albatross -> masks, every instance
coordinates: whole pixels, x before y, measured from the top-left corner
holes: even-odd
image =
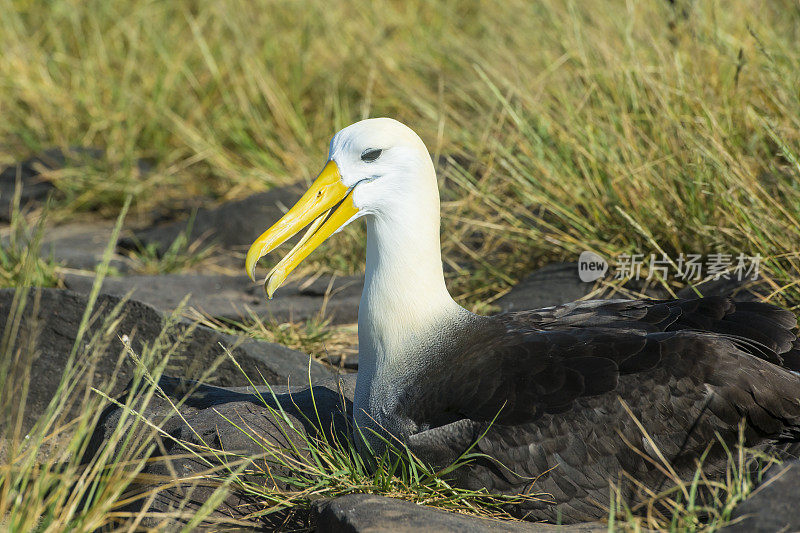
[[[481,317],[457,305],[446,289],[440,249],[440,203],[434,166],[424,142],[408,127],[388,117],[359,121],[334,134],[324,169],[297,203],[255,241],[246,257],[246,271],[253,280],[258,260],[309,225],[299,242],[268,274],[264,286],[270,298],[290,272],[329,236],[361,217],[367,227],[365,282],[358,312],[359,365],[353,407],[359,452],[367,457],[384,452],[387,442],[400,442],[431,466],[446,467],[471,448],[482,456],[451,473],[455,484],[496,494],[540,494],[540,498],[520,498],[510,509],[530,519],[576,521],[608,516],[609,483],[617,484],[625,497],[635,497],[641,489],[657,490],[665,483],[665,473],[691,479],[700,457],[707,452],[702,467],[710,474],[724,470],[727,455],[718,440],[735,445],[743,423],[744,445],[762,450],[787,451],[800,440],[800,345],[794,332],[797,320],[792,313],[764,303],[738,302],[726,297],[662,300],[611,300],[579,301],[546,308]]]

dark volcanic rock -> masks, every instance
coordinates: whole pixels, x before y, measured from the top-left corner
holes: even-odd
[[[495,520],[477,518],[431,508],[397,499],[369,494],[354,494],[314,503],[312,510],[312,521],[315,525],[317,533],[336,533],[340,532],[365,533],[415,533],[421,531],[464,533],[496,532],[501,533],[535,533],[539,532],[568,533],[597,533],[607,531],[608,527],[599,523],[591,523],[566,526]]]
[[[48,258],[52,257],[57,263],[69,268],[81,270],[94,270],[96,266],[102,262],[103,255],[111,237],[114,226],[113,222],[96,222],[92,223],[78,223],[48,228],[44,235],[41,247],[41,256]],[[130,269],[129,260],[121,255],[113,254],[109,266],[120,272],[125,272]]]
[[[519,283],[506,294],[495,302],[504,312],[525,310],[558,305],[585,297],[595,288],[595,283],[582,282],[578,276],[578,270],[577,263],[555,263],[534,271]]]
[[[202,208],[198,210],[191,225],[191,231],[189,235],[189,243],[200,239],[206,243],[215,243],[228,249],[247,249],[258,236],[270,225],[279,219],[300,197],[303,191],[297,186],[289,186],[255,194],[241,200],[228,202],[211,209]],[[139,244],[152,245],[160,252],[165,252],[176,239],[187,231],[190,219],[174,222],[148,229],[135,232],[133,237],[120,240],[120,247],[127,249],[135,249]]]
[[[796,504],[800,495],[800,462],[793,461],[782,465],[772,467],[769,471],[766,479],[744,502],[737,506],[732,515],[734,523],[721,529],[726,533],[764,533],[800,531],[800,507]]]
[[[559,305],[581,299],[591,295],[591,299],[622,298],[629,298],[628,293],[638,294],[642,293],[652,298],[664,298],[668,296],[663,289],[644,279],[627,281],[623,286],[622,292],[613,287],[600,285],[600,282],[582,282],[578,274],[578,263],[554,263],[543,267],[530,274],[494,303],[504,311],[517,311]],[[606,279],[610,280],[611,275],[607,274]]]
[[[553,263],[533,272],[495,302],[504,312],[539,308],[563,304],[586,297],[591,293],[593,299],[633,297],[624,292],[614,292],[612,288],[599,286],[591,282],[587,283],[579,280],[577,263]],[[744,281],[720,279],[708,281],[695,285],[702,296],[718,296],[729,295],[740,301],[762,301],[764,295],[769,294],[769,287],[762,281]],[[651,298],[667,298],[671,297],[662,288],[653,284],[647,286],[647,280],[629,280],[623,287],[634,294],[643,293]],[[689,286],[675,294],[680,298],[692,298],[698,295]]]
[[[119,337],[128,336],[133,352],[141,356],[143,346],[158,344],[163,354],[178,341],[180,345],[170,358],[168,368],[190,377],[199,377],[225,354],[223,346],[228,347],[245,372],[256,382],[260,382],[259,372],[269,383],[286,384],[290,375],[292,384],[308,383],[308,356],[280,345],[227,336],[203,327],[192,329],[192,325],[185,321],[175,324],[166,335],[162,335],[166,318],[160,312],[140,302],[130,301],[123,303],[117,297],[101,296],[94,309],[93,318],[78,353],[79,361],[91,361],[96,365],[84,380],[112,395],[117,395],[132,375],[133,364],[129,357],[118,363],[124,347]],[[81,319],[87,304],[86,297],[72,292],[54,289],[33,290],[28,298],[17,343],[20,347],[29,337],[35,340],[35,351],[21,350],[23,358],[18,364],[19,370],[30,365],[30,378],[22,430],[27,431],[42,412],[56,391],[75,340]],[[229,358],[223,356],[220,364],[211,374],[207,381],[222,385],[248,384],[247,379]],[[5,325],[12,307],[15,289],[2,289],[0,293],[0,320]],[[100,349],[85,354],[86,344],[95,334],[106,340]],[[330,374],[321,365],[312,361],[311,374],[314,379]],[[120,306],[118,323],[106,324],[116,306]],[[113,377],[116,383],[105,385]],[[70,414],[76,414],[77,405]]]
[[[767,284],[762,280],[747,280],[727,279],[722,278],[715,280],[709,280],[695,285],[695,290],[688,286],[677,292],[676,296],[680,298],[689,298],[696,297],[698,293],[704,297],[717,296],[731,296],[737,301],[750,302],[761,301],[772,292]]]
[[[145,505],[150,512],[173,514],[178,508],[188,519],[210,498],[215,489],[192,478],[197,474],[207,472],[210,466],[185,453],[186,449],[180,443],[196,444],[252,458],[253,471],[269,472],[273,476],[250,474],[244,476],[247,481],[263,486],[287,473],[281,466],[268,461],[267,449],[299,450],[291,456],[301,461],[307,459],[303,436],[310,435],[320,438],[330,438],[335,433],[338,439],[348,439],[356,375],[344,375],[317,381],[311,389],[307,386],[283,387],[256,387],[222,388],[204,385],[177,378],[162,377],[159,384],[167,398],[155,396],[143,413],[146,418],[161,426],[168,436],[157,437],[159,452],[151,457],[140,477],[146,480],[163,479],[164,484],[150,504],[145,503],[146,498],[136,500],[127,507],[127,511],[139,511]],[[264,508],[266,503],[233,488],[206,524],[242,519],[248,514]],[[123,410],[111,405],[103,414],[93,435],[84,460],[88,461],[101,450],[119,422]],[[307,513],[287,511],[252,520],[253,526],[271,529],[279,525],[304,527]],[[134,487],[133,492],[144,492],[160,486],[156,480]],[[185,398],[178,417],[167,399],[175,403]],[[166,524],[167,530],[178,529],[183,521],[176,519]],[[274,409],[283,409],[286,419],[265,407],[265,403]],[[156,526],[156,519],[146,519],[142,527]],[[209,455],[212,464],[219,464],[219,460]]]
[[[330,284],[331,278],[326,276],[309,283],[302,281],[288,283],[279,289],[272,300],[267,300],[262,286],[251,282],[244,273],[240,276],[192,274],[169,274],[157,276],[138,275],[121,277],[109,277],[104,280],[102,291],[108,294],[122,296],[132,291],[132,297],[165,311],[173,311],[187,295],[191,294],[188,305],[214,317],[238,320],[249,315],[248,309],[261,317],[284,321],[301,321],[316,316],[324,306],[326,315],[335,323],[351,323],[357,321],[358,308],[363,282],[363,277],[349,277],[337,278]],[[79,293],[89,293],[94,277],[68,274],[64,279],[66,287]]]
[[[325,357],[325,362],[335,367],[351,371],[358,371],[359,356],[357,351],[354,353],[348,353],[343,356],[336,354],[331,354]]]

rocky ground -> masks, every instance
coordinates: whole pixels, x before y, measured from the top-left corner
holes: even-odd
[[[257,194],[245,199],[197,211],[189,227],[187,212],[158,224],[128,229],[116,248],[111,264],[114,275],[105,278],[88,336],[103,331],[103,315],[118,307],[120,312],[113,326],[115,335],[84,380],[99,385],[114,376],[113,383],[103,385],[110,396],[121,397],[138,392],[125,388],[134,372],[131,360],[119,357],[126,342],[135,353],[159,341],[168,316],[182,303],[213,321],[231,323],[251,315],[277,321],[301,322],[322,315],[333,324],[354,324],[363,280],[359,276],[334,278],[326,276],[293,281],[280,290],[273,301],[266,301],[261,287],[250,282],[242,272],[243,252],[271,220],[276,220],[297,197],[297,188],[289,187]],[[152,400],[144,415],[161,423],[166,434],[160,441],[162,460],[150,462],[145,473],[168,476],[172,472],[192,473],[202,469],[196,459],[166,459],[180,449],[177,442],[209,439],[219,448],[257,454],[263,450],[227,421],[235,418],[261,436],[287,446],[301,434],[287,431],[288,422],[307,434],[318,430],[308,422],[313,406],[322,417],[322,427],[345,436],[358,361],[351,356],[345,365],[337,354],[315,359],[281,345],[233,335],[180,318],[169,331],[172,341],[189,334],[167,367],[159,383],[165,396]],[[41,253],[59,263],[63,287],[32,292],[24,332],[37,331],[37,356],[32,361],[23,432],[31,428],[54,394],[75,339],[99,263],[112,231],[111,222],[64,223],[48,229]],[[321,531],[586,531],[607,530],[601,523],[565,527],[484,520],[446,512],[380,496],[355,494],[314,503],[309,514],[293,516],[280,515],[254,521],[253,529],[297,521]],[[732,531],[771,531],[800,529],[800,516],[793,501],[800,490],[800,468],[789,465],[773,476],[735,511],[740,521],[728,528]],[[592,294],[608,297],[613,290],[579,280],[575,263],[553,264],[532,273],[495,303],[501,312],[559,304]],[[132,251],[146,246],[163,256],[181,235],[214,247],[206,261],[214,268],[159,274],[143,274]],[[8,200],[18,176],[23,186],[22,205],[35,210],[53,189],[40,172],[63,163],[65,155],[57,150],[0,173],[0,195]],[[149,503],[151,511],[168,512],[181,502],[185,509],[199,508],[208,497],[210,488],[188,483],[167,488]],[[87,460],[100,450],[122,414],[113,405],[103,413],[86,454]],[[215,516],[243,518],[259,503],[234,490],[217,508]],[[756,298],[757,288],[744,288],[721,282],[702,288],[706,293],[737,292],[740,299]],[[0,319],[4,324],[14,302],[15,288],[0,290]],[[271,406],[286,410],[287,421],[267,416],[259,392]],[[250,387],[241,370],[274,386]],[[628,289],[662,297],[658,290],[634,285]],[[178,417],[169,402],[183,400]],[[7,224],[12,211],[0,211],[0,221]],[[227,347],[242,368],[223,355]],[[215,364],[219,365],[200,383],[195,382]],[[309,372],[314,386],[308,386]]]

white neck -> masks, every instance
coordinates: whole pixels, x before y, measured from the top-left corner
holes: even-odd
[[[371,216],[367,222],[367,253],[365,283],[359,307],[359,365],[385,364],[416,355],[407,353],[410,340],[426,335],[434,324],[450,313],[460,309],[448,293],[444,280],[437,223],[432,229],[428,224],[416,224],[419,219],[410,214],[402,220],[390,220]]]
[[[354,405],[357,424],[364,425],[366,415],[382,423],[385,411],[391,408],[406,379],[411,379],[422,370],[442,327],[468,312],[453,301],[446,288],[442,266],[439,232],[439,203],[435,177],[428,181],[433,189],[402,201],[403,212],[377,213],[367,217],[367,251],[365,284],[360,303],[358,322],[359,350],[359,368]],[[403,431],[399,428],[384,428],[396,434]]]

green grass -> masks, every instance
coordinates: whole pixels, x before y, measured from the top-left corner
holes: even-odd
[[[26,390],[21,375],[30,374],[29,363],[36,350],[36,338],[25,337],[23,346],[2,347],[16,351],[16,359],[3,358],[0,382],[4,387],[3,416],[0,426],[3,449],[0,461],[0,525],[6,531],[82,531],[111,530],[122,525],[129,527],[146,517],[146,513],[126,511],[125,504],[131,496],[128,492],[157,446],[155,436],[163,432],[140,415],[158,392],[155,381],[165,368],[171,354],[179,350],[187,340],[185,334],[176,334],[172,327],[177,319],[177,315],[166,324],[161,334],[140,353],[133,353],[128,345],[121,348],[117,365],[125,358],[133,358],[137,365],[132,384],[140,392],[122,401],[123,412],[117,425],[109,428],[105,447],[85,465],[80,462],[90,444],[92,431],[110,400],[103,392],[114,387],[115,377],[110,375],[102,382],[91,378],[94,365],[110,344],[120,344],[114,326],[122,309],[122,304],[113,309],[103,311],[103,316],[92,318],[102,326],[96,335],[76,341],[75,357],[68,363],[61,382],[50,404],[27,435],[22,436],[18,422],[26,406],[11,399],[25,398]],[[193,519],[202,520],[224,496],[227,484],[221,484],[209,502],[211,506],[196,513]],[[67,414],[76,404],[81,414],[73,419]],[[11,318],[31,312],[21,305]],[[201,457],[203,451],[187,446],[187,452]],[[89,306],[84,321],[93,314]],[[156,492],[139,498],[155,497]],[[83,339],[84,347],[78,348]]]
[[[357,354],[357,328],[354,324],[336,325],[330,324],[330,318],[324,318],[324,306],[318,314],[304,321],[279,321],[272,318],[264,318],[251,311],[241,320],[219,319],[203,315],[193,316],[200,324],[231,335],[243,336],[263,341],[280,344],[307,354],[318,360],[326,361],[330,358],[343,363],[346,357]]]
[[[610,531],[636,531],[649,530],[711,533],[727,525],[733,518],[732,514],[736,506],[748,497],[753,490],[763,479],[768,467],[777,468],[781,461],[772,453],[746,448],[745,443],[745,421],[740,422],[738,440],[733,447],[718,435],[716,440],[709,442],[704,453],[696,459],[696,468],[692,479],[681,479],[669,461],[624,401],[620,399],[629,415],[637,426],[648,446],[655,450],[657,459],[649,455],[640,447],[626,441],[631,450],[664,475],[666,481],[660,488],[646,487],[626,472],[621,475],[628,485],[635,487],[641,494],[638,502],[629,502],[623,497],[618,483],[612,481],[608,523]],[[712,448],[722,446],[726,459],[722,473],[716,476],[709,476],[703,471],[707,457]]]
[[[32,364],[38,355],[38,315],[41,302],[32,283],[37,273],[30,269],[24,271],[28,277],[21,280],[6,318],[0,339],[0,455],[0,526],[5,531],[83,531],[112,530],[120,526],[133,527],[145,518],[145,513],[126,511],[127,491],[132,488],[157,445],[154,437],[163,431],[140,415],[158,392],[157,381],[173,354],[181,350],[194,328],[174,328],[180,317],[180,311],[168,317],[160,334],[143,346],[142,352],[134,353],[128,339],[120,337],[116,327],[123,313],[124,299],[111,309],[96,309],[95,305],[129,202],[123,206],[88,299],[73,347],[67,358],[60,380],[50,402],[27,433],[22,432],[29,381],[38,377],[32,374]],[[103,410],[111,401],[106,392],[114,388],[118,375],[98,377],[95,372],[99,357],[105,357],[111,345],[119,347],[116,369],[126,357],[135,363],[131,387],[139,392],[123,400],[120,420],[107,433],[107,446],[82,465],[81,460],[90,445],[90,438]],[[203,520],[224,497],[227,484],[221,484],[209,499],[208,505],[193,513],[192,520]],[[22,263],[29,266],[40,251],[33,246],[27,248]],[[187,447],[187,452],[200,458],[203,451]],[[205,376],[214,372],[216,365],[211,365]],[[142,498],[156,497],[157,491]]]
[[[128,252],[128,256],[132,263],[132,267],[137,273],[154,275],[180,272],[189,269],[201,263],[212,255],[214,249],[213,245],[204,244],[202,238],[191,241],[191,234],[196,212],[194,212],[189,219],[186,227],[165,250],[161,251],[156,243],[147,243],[135,242],[135,249]]]
[[[106,149],[104,168],[82,168],[80,180],[68,168],[57,186],[69,193],[69,210],[98,207],[110,216],[128,193],[135,195],[134,209],[143,210],[181,197],[209,194],[223,200],[283,183],[312,178],[324,162],[328,139],[337,129],[366,116],[391,115],[409,124],[423,136],[442,169],[445,257],[454,269],[449,281],[457,296],[471,305],[487,300],[536,266],[592,248],[611,259],[621,252],[760,253],[777,293],[796,301],[800,228],[800,52],[797,47],[800,8],[793,1],[757,2],[610,2],[601,10],[582,2],[394,2],[360,3],[223,1],[198,5],[187,2],[57,1],[46,10],[31,1],[0,1],[0,38],[7,43],[0,61],[1,161],[11,162],[50,146],[92,146]],[[342,272],[360,270],[363,254],[362,230],[354,227],[311,258],[319,268]],[[142,177],[135,165],[139,157],[154,162],[154,171]]]
[[[10,201],[10,220],[8,225],[0,235],[0,288],[33,286],[42,287],[57,287],[60,283],[59,266],[52,258],[44,257],[39,253],[47,219],[49,206],[40,214],[36,223],[31,224],[20,210],[20,198],[21,190],[17,187],[14,198]],[[38,253],[30,253],[33,249]]]

